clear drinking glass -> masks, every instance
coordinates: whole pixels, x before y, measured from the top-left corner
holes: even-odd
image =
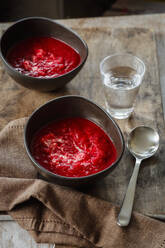
[[[140,87],[145,71],[145,65],[142,60],[130,54],[113,54],[115,55],[108,56],[103,59],[100,64],[100,71],[103,85],[106,104],[107,111],[116,119],[124,119],[129,117],[132,112],[134,108],[134,103]]]

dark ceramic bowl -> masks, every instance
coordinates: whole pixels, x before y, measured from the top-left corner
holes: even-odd
[[[76,187],[85,186],[90,183],[96,182],[106,175],[110,173],[116,167],[120,160],[123,154],[124,148],[124,140],[120,129],[112,118],[103,109],[93,102],[83,97],[77,96],[63,96],[50,101],[43,105],[34,112],[33,112],[28,121],[25,128],[24,137],[24,141],[26,150],[29,157],[33,164],[39,172],[39,173],[50,181],[56,183],[67,186],[72,186]],[[102,128],[112,140],[117,150],[117,158],[115,162],[109,167],[95,174],[87,176],[81,177],[67,177],[58,175],[48,171],[39,164],[33,157],[30,150],[30,145],[35,133],[42,127],[52,121],[66,118],[70,117],[80,117],[88,119],[92,121]]]
[[[39,17],[34,17],[32,18],[27,18],[20,20],[8,28],[2,36],[0,43],[0,53],[2,61],[9,75],[18,83],[27,88],[42,91],[50,91],[55,90],[62,87],[75,77],[80,70],[83,66],[87,58],[88,54],[88,48],[85,42],[81,39],[79,35],[62,25],[50,19]],[[71,71],[55,78],[38,78],[25,75],[17,71],[7,62],[6,57],[7,53],[11,47],[15,44],[20,41],[35,36],[50,36],[61,40],[68,44],[72,47],[80,54],[81,60],[79,65]]]

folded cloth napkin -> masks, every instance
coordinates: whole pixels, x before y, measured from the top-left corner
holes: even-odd
[[[130,226],[126,228],[119,227],[116,223],[116,219],[118,212],[118,208],[114,206],[110,203],[90,196],[69,188],[60,186],[46,182],[46,181],[37,179],[37,173],[28,158],[25,151],[23,143],[23,130],[26,119],[23,118],[9,123],[0,133],[0,211],[6,211],[19,223],[21,227],[27,230],[34,238],[38,243],[55,243],[56,247],[67,248],[75,247],[88,248],[98,247],[109,248],[149,248],[165,248],[165,224],[134,212]]]

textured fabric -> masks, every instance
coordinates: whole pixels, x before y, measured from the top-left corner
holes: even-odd
[[[6,211],[19,223],[21,227],[27,230],[34,238],[37,242],[50,243],[55,243],[57,248],[90,248],[94,247],[113,248],[142,248],[165,248],[165,224],[161,222],[148,218],[134,212],[130,226],[126,228],[119,227],[116,223],[116,218],[118,214],[118,208],[109,203],[82,193],[72,189],[52,184],[42,180],[37,179],[37,173],[28,158],[25,151],[23,143],[23,129],[26,119],[19,119],[8,124],[0,133],[0,207],[0,211]]]

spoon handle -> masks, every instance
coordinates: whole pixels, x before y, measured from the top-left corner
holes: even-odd
[[[128,225],[130,221],[131,217],[132,210],[133,206],[135,192],[137,179],[141,162],[141,160],[137,158],[136,157],[136,162],[133,173],[130,180],[124,199],[122,206],[122,207],[118,216],[117,223],[119,226],[123,227]]]

